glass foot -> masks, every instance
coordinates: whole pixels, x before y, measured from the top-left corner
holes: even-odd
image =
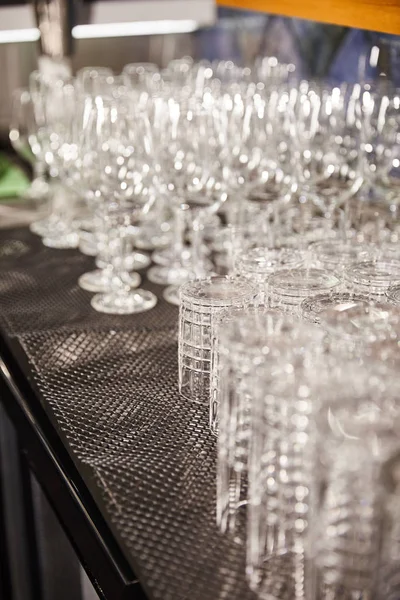
[[[54,230],[54,222],[51,218],[47,217],[33,222],[29,225],[29,229],[33,234],[38,235],[42,237],[47,237],[51,236]]]
[[[171,304],[178,306],[180,305],[180,299],[179,294],[180,286],[176,285],[171,285],[166,288],[163,293],[163,296],[166,301]]]
[[[170,247],[161,250],[157,250],[152,253],[152,259],[155,263],[163,266],[167,266],[171,265],[176,261],[177,257],[176,251]],[[181,254],[181,259],[183,263],[189,262],[191,258],[191,253],[189,248],[185,248]]]
[[[100,269],[85,273],[78,278],[78,285],[83,289],[90,292],[107,293],[113,288],[114,282],[114,278],[113,274],[103,270]],[[122,274],[124,284],[132,288],[138,287],[141,283],[141,279],[138,273],[134,272]]]
[[[156,249],[163,248],[167,247],[171,242],[171,235],[168,233],[158,233],[160,234],[155,234],[149,237],[146,236],[140,237],[135,241],[135,244],[139,249],[151,251]]]
[[[50,248],[59,249],[66,249],[77,248],[79,244],[79,237],[76,232],[62,233],[56,236],[54,229],[52,231],[52,235],[47,237],[43,237],[42,241],[45,246]]]
[[[97,311],[109,314],[117,314],[121,315],[126,314],[131,314],[143,312],[152,309],[157,303],[157,297],[150,291],[140,289],[127,293],[120,294],[116,293],[97,294],[92,298],[91,303],[92,307]]]
[[[92,233],[84,231],[86,232],[80,232],[79,237],[79,251],[83,254],[89,256],[97,256],[99,249],[99,245],[97,237]]]
[[[134,252],[123,259],[124,263],[124,269],[127,271],[145,269],[151,264],[151,260],[145,253]],[[99,255],[96,260],[96,266],[100,269],[104,268],[109,264]]]
[[[40,178],[35,178],[32,182],[31,186],[23,193],[23,198],[26,200],[40,200],[48,194],[49,190],[49,185],[44,179]]]
[[[152,282],[159,285],[180,285],[191,279],[191,274],[189,270],[183,267],[178,266],[176,267],[170,267],[166,266],[156,265],[149,269],[147,273],[147,278]]]

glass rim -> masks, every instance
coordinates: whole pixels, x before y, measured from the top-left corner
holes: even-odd
[[[222,276],[217,276],[204,279],[192,280],[182,285],[180,289],[180,300],[182,304],[187,302],[201,306],[219,307],[230,306],[232,302],[239,301],[253,300],[257,293],[257,287],[247,279],[238,277]]]
[[[371,305],[372,301],[367,294],[354,294],[350,292],[338,292],[330,294],[328,293],[319,294],[305,298],[301,303],[300,307],[302,315],[306,320],[315,323],[320,323],[319,314],[328,308],[328,306],[323,306],[324,300],[332,309],[336,306],[343,306],[343,311],[349,305],[353,306],[360,304]]]
[[[326,270],[312,267],[308,269],[306,268],[296,270],[284,269],[280,270],[268,277],[267,282],[267,290],[269,295],[275,293],[289,297],[304,296],[308,296],[312,292],[319,293],[328,292],[336,287],[341,283],[341,279],[335,274]],[[306,280],[310,281],[310,285],[306,285]],[[292,278],[292,283],[289,282]]]
[[[374,261],[360,261],[348,266],[344,271],[344,276],[347,282],[353,283],[353,284],[379,288],[380,287],[385,288],[389,286],[400,284],[400,260],[378,260]],[[395,271],[393,274],[393,268]]]
[[[391,286],[388,290],[386,294],[387,298],[395,305],[400,305],[400,283],[399,285]]]

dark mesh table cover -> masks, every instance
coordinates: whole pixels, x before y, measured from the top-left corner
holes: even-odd
[[[121,317],[97,314],[90,306],[91,295],[77,287],[78,276],[94,267],[94,261],[76,251],[49,250],[43,247],[39,239],[23,228],[0,232],[0,316],[3,332],[22,346],[42,401],[55,426],[63,437],[91,492],[150,598],[161,600],[245,600],[255,598],[246,585],[244,574],[244,548],[218,532],[215,523],[215,440],[209,431],[207,408],[184,402],[179,396],[177,388],[177,334],[178,310],[161,299],[161,289],[144,280],[144,287],[157,293],[160,299],[156,308],[143,314]]]

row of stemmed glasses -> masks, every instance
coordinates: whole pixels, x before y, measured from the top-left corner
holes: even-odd
[[[148,248],[171,235],[170,218],[172,214],[172,243],[169,248],[157,250],[152,256],[157,265],[149,271],[149,278],[162,285],[174,285],[165,292],[167,300],[177,303],[177,285],[193,277],[203,276],[212,268],[204,241],[205,233],[218,227],[217,210],[232,227],[241,227],[250,212],[259,221],[258,246],[270,245],[278,224],[294,211],[297,230],[305,236],[320,210],[328,226],[333,223],[336,207],[344,205],[343,230],[349,229],[348,205],[361,186],[363,190],[377,189],[377,182],[392,180],[392,170],[396,168],[399,102],[395,92],[378,93],[365,86],[330,87],[316,83],[288,81],[290,67],[266,63],[270,72],[270,80],[257,81],[262,68],[242,69],[228,62],[215,64],[185,59],[171,62],[168,68],[160,71],[152,64],[127,65],[120,77],[105,69],[88,68],[78,73],[76,80],[51,82],[37,73],[31,76],[30,95],[34,124],[30,138],[36,153],[45,163],[54,184],[49,218],[32,225],[33,229],[43,234],[45,244],[55,247],[79,246],[83,252],[95,255],[99,270],[83,275],[79,284],[87,290],[102,292],[110,285],[109,244],[99,212],[100,193],[92,173],[90,182],[85,175],[84,161],[95,161],[98,150],[93,139],[88,146],[86,135],[91,138],[89,114],[97,111],[96,97],[123,100],[149,120],[155,149],[151,170],[155,177],[155,201],[137,237]],[[131,247],[120,264],[128,282],[133,286],[138,278],[128,273],[149,263],[146,255],[134,253]],[[143,238],[143,231],[150,239]]]

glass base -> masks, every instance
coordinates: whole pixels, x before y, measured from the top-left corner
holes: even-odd
[[[86,231],[84,232],[80,232],[79,237],[80,237],[79,242],[79,251],[83,254],[89,256],[96,256],[99,252],[99,244],[96,236],[92,233]]]
[[[168,266],[173,264],[177,260],[177,256],[176,252],[173,248],[169,247],[164,249],[155,251],[152,255],[152,260],[157,264],[164,266]],[[189,248],[185,248],[182,252],[180,257],[183,263],[189,262],[191,258],[191,253]]]
[[[117,294],[119,293],[98,294],[93,297],[91,301],[91,305],[96,311],[109,314],[117,314],[121,315],[126,314],[131,314],[143,312],[152,309],[157,303],[157,297],[150,291],[140,289],[127,293]]]
[[[54,221],[49,217],[32,222],[29,226],[29,230],[34,234],[43,237],[50,237],[54,230]]]
[[[180,299],[179,294],[180,286],[176,285],[171,285],[166,288],[163,293],[163,296],[166,301],[171,304],[178,306],[180,305]]]
[[[139,236],[135,243],[138,248],[142,250],[147,250],[149,251],[167,247],[171,242],[171,235],[168,233],[158,233],[160,234],[155,234],[149,237],[147,236]]]
[[[49,192],[49,185],[43,178],[39,177],[34,179],[31,184],[29,188],[23,193],[23,198],[26,200],[40,200],[44,198]]]
[[[156,265],[151,268],[147,273],[148,280],[156,284],[161,285],[180,285],[190,280],[191,278],[191,272],[187,269],[181,266],[172,267],[168,266],[164,266]]]
[[[146,254],[138,252],[133,252],[127,256],[123,259],[124,263],[124,268],[126,271],[146,269],[151,263],[151,260]],[[99,255],[96,260],[96,266],[100,269],[104,268],[109,264]]]
[[[90,292],[103,293],[109,292],[115,285],[114,275],[109,272],[100,269],[85,273],[78,278],[78,285],[83,289]],[[139,286],[141,282],[141,279],[138,273],[134,272],[128,272],[123,274],[123,282],[131,288],[135,288]]]
[[[54,227],[51,236],[43,237],[42,241],[45,246],[50,248],[59,249],[68,249],[77,248],[79,244],[79,237],[76,232],[62,233],[58,235],[55,234]]]

